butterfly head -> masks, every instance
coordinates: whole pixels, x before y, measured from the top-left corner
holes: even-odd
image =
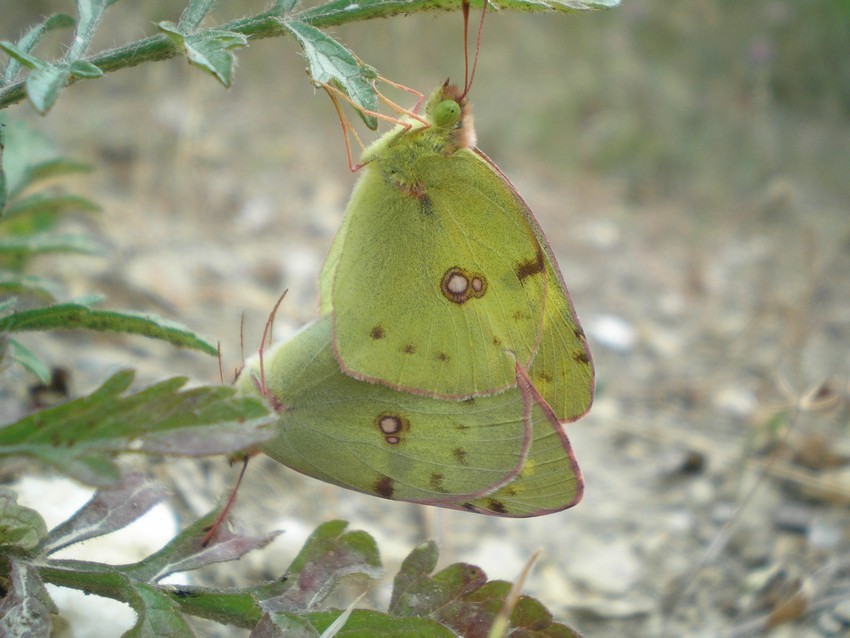
[[[433,127],[451,132],[452,151],[462,148],[473,147],[476,141],[471,105],[465,97],[461,88],[447,81],[437,89],[429,98],[426,108],[426,117]]]

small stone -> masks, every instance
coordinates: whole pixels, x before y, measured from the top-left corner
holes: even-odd
[[[622,235],[620,227],[612,220],[602,217],[598,217],[585,223],[580,230],[581,237],[590,245],[600,250],[609,250],[615,248],[621,243]]]
[[[817,622],[817,626],[822,635],[827,638],[838,637],[844,627],[844,623],[835,615],[834,611],[821,614],[818,618]]]
[[[591,591],[604,594],[624,595],[633,589],[639,578],[641,565],[630,543],[624,540],[613,540],[607,543],[602,539],[594,539],[575,551],[575,559],[569,564],[569,572],[572,577],[581,582]]]
[[[637,341],[637,336],[635,328],[623,318],[615,315],[603,314],[591,319],[586,325],[587,332],[597,343],[612,350],[623,353],[629,352],[634,349]]]
[[[758,407],[758,400],[752,391],[744,387],[738,386],[728,386],[719,390],[713,397],[713,403],[716,408],[733,416],[743,418],[751,416]]]
[[[835,606],[833,610],[833,614],[845,627],[850,627],[850,599],[844,599]]]

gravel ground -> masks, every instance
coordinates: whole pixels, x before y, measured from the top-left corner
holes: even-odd
[[[261,555],[243,560],[225,575],[239,584],[280,574],[316,523],[340,517],[376,535],[390,576],[406,553],[424,538],[439,538],[444,564],[459,560],[480,564],[491,577],[513,579],[536,548],[545,550],[525,589],[588,637],[850,636],[850,448],[848,406],[850,359],[850,217],[846,201],[788,167],[773,171],[744,197],[728,198],[709,214],[691,198],[649,190],[636,198],[628,182],[589,166],[567,172],[529,146],[512,147],[514,129],[504,132],[491,112],[506,109],[498,53],[483,64],[474,94],[480,145],[511,177],[547,232],[590,340],[598,373],[597,401],[588,417],[566,427],[587,481],[585,500],[573,510],[532,520],[506,520],[382,501],[307,479],[266,459],[253,460],[234,513],[253,532],[279,528],[287,532]],[[74,86],[43,124],[68,149],[99,166],[81,187],[105,207],[103,216],[74,222],[95,232],[114,252],[109,260],[78,258],[63,262],[70,294],[105,292],[109,306],[154,311],[221,340],[225,371],[255,350],[265,317],[283,288],[289,290],[275,330],[281,338],[316,315],[317,275],[355,178],[347,172],[336,122],[324,95],[313,96],[290,49],[285,69],[277,69],[280,47],[259,43],[243,56],[236,87],[228,92],[176,62],[124,71],[107,80]],[[88,392],[114,368],[133,364],[143,382],[179,373],[204,384],[218,380],[216,362],[142,341],[58,335],[39,346],[72,370],[74,392]],[[153,468],[174,485],[182,511],[204,512],[236,477],[222,459],[169,462]],[[769,131],[776,138],[790,131],[811,137],[812,161],[849,166],[847,152],[823,161],[817,145],[834,133],[826,123]],[[387,603],[389,577],[371,592],[376,605]],[[786,612],[790,622],[765,630],[766,615],[778,622]],[[804,616],[782,604],[795,594]],[[515,98],[509,118],[518,118],[525,101]]]

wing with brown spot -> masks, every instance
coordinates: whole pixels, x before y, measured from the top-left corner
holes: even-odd
[[[418,189],[413,193],[392,182],[389,160],[380,155],[364,168],[347,209],[344,237],[335,241],[325,273],[333,272],[332,299],[335,349],[341,367],[351,376],[399,390],[442,398],[458,398],[494,394],[515,386],[514,362],[531,365],[543,327],[547,285],[542,247],[528,219],[529,212],[504,178],[472,150],[462,149],[447,157],[440,154],[420,157],[411,149],[407,164],[395,158],[415,179]],[[328,309],[326,302],[327,274],[323,274],[323,311]],[[382,329],[382,339],[371,338],[377,325]],[[427,195],[428,207],[422,206],[422,197]]]
[[[576,505],[582,498],[584,485],[582,476],[569,442],[556,416],[521,370],[518,380],[520,390],[526,394],[531,405],[529,422],[532,432],[531,448],[520,471],[511,482],[483,497],[466,502],[460,507],[468,511],[506,517],[532,517],[560,511]]]
[[[470,401],[447,401],[390,390],[384,386],[358,381],[342,373],[332,353],[330,316],[313,323],[264,357],[266,389],[280,408],[276,438],[264,445],[262,450],[277,461],[309,476],[351,489],[391,499],[446,506],[451,506],[487,494],[510,482],[522,464],[531,441],[525,396],[519,389]],[[248,363],[237,383],[243,392],[256,393],[260,377],[258,359]]]
[[[534,385],[551,408],[560,422],[576,421],[590,409],[595,388],[595,373],[590,352],[562,275],[544,233],[526,205],[528,222],[538,240],[541,251],[533,267],[545,269],[547,285],[543,330],[532,365],[526,368]],[[516,197],[520,198],[508,179],[482,151],[476,151],[481,158],[500,174],[507,185],[513,190]],[[532,264],[527,264],[527,272],[534,271]]]

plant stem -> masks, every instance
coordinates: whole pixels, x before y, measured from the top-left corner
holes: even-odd
[[[457,0],[391,0],[380,2],[358,2],[346,0],[334,0],[295,15],[290,18],[307,22],[318,28],[325,28],[379,16],[386,17],[393,15],[435,9],[448,9],[457,8]],[[180,52],[165,35],[159,34],[99,53],[84,59],[107,73],[146,62],[166,59],[177,56]],[[285,35],[289,32],[281,26],[281,19],[269,10],[254,15],[232,21],[214,28],[243,34],[251,40]],[[25,81],[21,80],[0,89],[0,110],[26,99]],[[68,84],[75,83],[79,78],[70,77]]]

